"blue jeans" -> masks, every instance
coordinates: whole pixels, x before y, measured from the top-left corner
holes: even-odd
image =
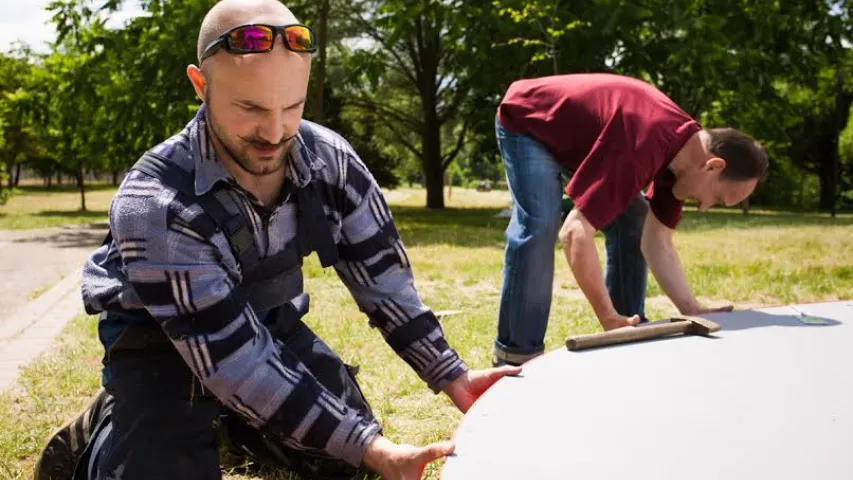
[[[505,233],[506,245],[502,287],[498,321],[498,333],[495,343],[495,356],[498,363],[520,364],[544,352],[544,341],[551,305],[554,273],[555,247],[561,219],[562,169],[547,148],[529,136],[506,131],[496,120],[496,135],[513,201],[512,215]],[[644,318],[644,306],[648,269],[640,249],[643,224],[649,208],[644,196],[639,193],[619,216],[602,230],[606,246],[606,265],[605,282],[616,311],[623,315],[639,315]]]

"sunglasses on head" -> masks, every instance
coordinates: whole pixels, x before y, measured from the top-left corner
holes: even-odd
[[[316,42],[313,30],[308,26],[300,24],[294,24],[278,26],[259,24],[252,24],[239,26],[225,32],[210,44],[204,51],[199,59],[199,63],[205,59],[215,54],[219,49],[223,48],[228,52],[234,54],[244,54],[268,52],[272,50],[277,36],[281,32],[284,46],[289,50],[299,53],[314,53],[317,49]]]

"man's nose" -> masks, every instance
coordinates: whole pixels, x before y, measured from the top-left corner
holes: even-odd
[[[288,137],[285,116],[280,112],[270,112],[266,117],[259,129],[258,134],[261,138],[271,144],[277,145],[278,144]]]

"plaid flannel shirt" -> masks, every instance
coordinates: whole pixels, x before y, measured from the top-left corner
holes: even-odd
[[[122,310],[144,308],[162,325],[167,322],[190,334],[171,341],[195,374],[226,406],[245,416],[253,425],[277,433],[285,444],[292,447],[318,449],[356,465],[360,463],[365,448],[380,428],[340,401],[317,382],[302,363],[273,339],[249,304],[233,295],[242,273],[225,237],[198,205],[166,185],[142,173],[132,170],[125,178],[111,204],[109,215],[113,241],[95,251],[85,266],[82,290],[85,304],[90,311]],[[448,344],[434,314],[422,303],[415,288],[409,260],[379,186],[348,143],[336,133],[310,122],[315,139],[314,151],[309,150],[299,135],[288,153],[288,177],[299,187],[314,179],[322,183],[323,205],[341,258],[334,268],[358,305],[396,353],[436,392],[468,368]],[[247,216],[262,256],[269,257],[282,250],[296,235],[296,205],[287,198],[267,213],[250,193],[238,186],[216,157],[208,135],[204,104],[194,118],[181,132],[152,149],[194,174],[196,196],[206,193],[221,181],[227,185],[225,199]]]

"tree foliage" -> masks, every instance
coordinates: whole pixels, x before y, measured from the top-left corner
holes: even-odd
[[[494,137],[494,112],[509,83],[519,78],[590,71],[619,73],[645,79],[657,86],[706,126],[732,126],[751,133],[766,145],[771,155],[771,176],[752,201],[787,207],[817,207],[830,211],[838,200],[853,197],[853,165],[848,120],[853,89],[851,3],[840,0],[499,0],[480,2],[457,0],[295,0],[286,4],[317,32],[323,46],[314,59],[306,116],[339,131],[350,141],[382,185],[393,189],[400,181],[425,183],[428,207],[442,208],[445,172],[453,166],[454,175],[501,180],[502,172]],[[126,3],[121,0],[54,0],[48,5],[58,34],[47,55],[20,48],[0,56],[0,174],[5,192],[15,181],[21,164],[48,179],[58,173],[74,176],[81,188],[81,207],[85,208],[84,177],[91,172],[118,176],[146,149],[183,128],[199,104],[185,75],[186,65],[195,62],[195,40],[202,18],[216,0],[144,0],[144,14],[115,29],[106,21]]]

